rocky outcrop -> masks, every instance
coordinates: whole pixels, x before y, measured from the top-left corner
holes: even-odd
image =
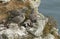
[[[3,19],[3,20],[0,20],[1,22],[0,22],[0,39],[60,39],[60,37],[58,33],[58,29],[57,28],[55,28],[55,25],[57,25],[55,24],[55,21],[53,21],[54,20],[48,17],[45,17],[45,16],[38,12],[38,8],[40,4],[40,0],[1,0],[2,2],[0,4],[1,6],[0,7],[1,9],[0,10],[2,11],[0,13],[2,13],[3,10],[3,14],[0,15],[0,19]],[[6,16],[3,16],[3,14],[6,14]],[[8,2],[8,4],[5,5],[5,3],[7,3]],[[4,18],[2,18],[2,15]],[[2,5],[2,3],[4,4]],[[5,8],[6,10],[4,10]],[[10,6],[12,6],[10,7]],[[6,18],[4,19],[4,18]],[[5,20],[5,19],[7,19]],[[3,3],[4,2],[4,3]],[[3,6],[4,5],[4,6]]]

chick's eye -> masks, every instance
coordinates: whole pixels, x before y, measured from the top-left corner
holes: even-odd
[[[33,0],[35,1],[37,0]]]
[[[33,0],[35,1],[37,0]]]
[[[6,3],[10,1],[11,0],[0,0],[0,3]]]
[[[3,3],[3,1],[0,1],[0,3]]]

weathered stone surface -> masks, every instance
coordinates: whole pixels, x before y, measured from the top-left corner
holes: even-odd
[[[45,36],[46,37],[42,39],[55,39],[55,37],[51,34],[47,34],[49,35]]]
[[[31,4],[31,7],[34,8],[38,8],[40,4],[40,0],[29,0]]]

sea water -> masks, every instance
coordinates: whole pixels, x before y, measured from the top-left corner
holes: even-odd
[[[46,15],[51,16],[52,16],[56,19],[59,30],[60,32],[60,0],[41,0],[41,3],[39,8],[39,12],[40,12],[45,15],[48,16]]]

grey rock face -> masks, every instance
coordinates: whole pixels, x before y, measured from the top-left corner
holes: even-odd
[[[42,39],[55,39],[55,38],[52,34],[48,34],[45,38]]]
[[[40,0],[29,0],[31,4],[31,7],[34,8],[38,8],[40,4]]]

